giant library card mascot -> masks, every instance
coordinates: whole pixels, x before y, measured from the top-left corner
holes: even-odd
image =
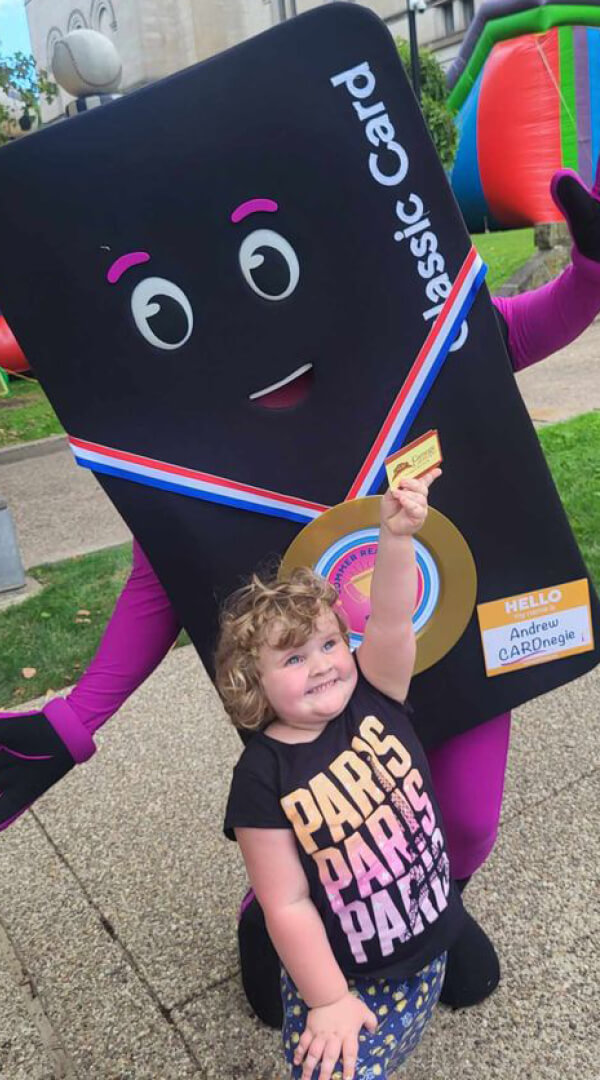
[[[567,172],[554,177],[553,194],[569,221],[575,243],[571,267],[543,290],[493,305],[482,282],[485,270],[466,232],[388,31],[373,14],[349,4],[321,8],[153,86],[6,147],[0,152],[0,292],[4,312],[67,432],[78,464],[91,469],[135,535],[133,570],[92,666],[68,699],[55,699],[41,712],[0,719],[2,819],[6,826],[58,778],[94,752],[93,733],[162,658],[183,625],[210,672],[218,603],[267,556],[278,551],[286,566],[309,562],[336,583],[353,639],[358,642],[368,614],[368,586],[377,540],[377,495],[386,486],[385,457],[434,429],[441,440],[445,471],[435,490],[435,508],[416,544],[420,579],[415,611],[419,659],[410,694],[447,824],[454,876],[464,883],[486,857],[495,841],[512,707],[575,678],[597,664],[598,604],[512,374],[574,338],[600,310],[600,217],[596,197]],[[471,919],[450,954],[445,999],[454,1006],[470,1004],[491,992],[498,979],[498,960],[484,932]],[[245,991],[260,1016],[278,1023],[277,964],[255,902],[249,901],[239,924]]]

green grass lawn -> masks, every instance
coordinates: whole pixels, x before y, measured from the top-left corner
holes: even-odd
[[[600,590],[600,412],[596,411],[575,418],[569,421],[549,426],[540,430],[538,435],[559,492],[596,588]]]
[[[480,254],[488,266],[486,281],[489,291],[493,294],[501,284],[509,278],[530,258],[535,254],[534,237],[533,227],[502,232],[472,234],[472,240]]]
[[[44,693],[50,688],[58,688],[76,681],[93,655],[117,597],[127,577],[131,563],[131,544],[125,544],[104,551],[39,567],[28,572],[44,586],[43,591],[23,602],[0,612],[0,637],[3,643],[0,659],[0,706],[10,707]],[[22,676],[22,668],[36,669],[37,674],[29,679]]]
[[[31,441],[51,435],[62,433],[63,430],[54,411],[37,381],[12,378],[10,382],[10,396],[0,399],[0,448],[22,442]]]
[[[38,568],[30,572],[45,586],[41,593],[0,613],[0,638],[3,642],[0,657],[0,708],[13,708],[28,700],[77,681],[95,652],[104,628],[129,572],[132,546],[125,544],[101,552]],[[600,586],[600,413],[596,412],[541,430],[540,440],[593,579]],[[36,674],[27,679],[22,675],[23,669],[35,669]],[[181,634],[180,644],[189,640]]]
[[[35,568],[27,572],[43,585],[43,590],[25,601],[0,612],[0,638],[2,645],[0,656],[0,709],[18,707],[23,702],[73,683],[77,681],[96,651],[103,631],[131,568],[131,544],[127,543],[98,552]],[[182,632],[178,644],[185,644],[190,640]],[[23,675],[23,669],[36,672],[28,678]]]

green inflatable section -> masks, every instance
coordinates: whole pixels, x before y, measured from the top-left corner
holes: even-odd
[[[501,18],[492,20],[486,24],[465,69],[448,97],[448,105],[457,111],[462,107],[494,45],[498,42],[520,37],[527,34],[544,32],[556,27],[577,25],[600,27],[600,10],[597,6],[583,5],[571,5],[567,6],[551,5],[543,8],[536,8]],[[561,43],[561,65],[563,56],[563,48]],[[574,63],[571,56],[571,69]]]
[[[577,124],[574,118],[577,116],[573,32],[571,27],[562,27],[559,31],[559,50],[561,81],[560,108],[561,142],[563,167],[578,170]]]

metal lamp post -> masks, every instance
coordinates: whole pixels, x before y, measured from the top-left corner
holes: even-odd
[[[426,10],[426,4],[425,0],[407,0],[407,14],[409,26],[409,35],[411,66],[411,77],[414,93],[420,105],[421,99],[420,70],[419,62],[416,21],[417,12],[422,13]]]

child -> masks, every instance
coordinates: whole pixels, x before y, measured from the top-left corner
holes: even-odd
[[[223,613],[217,655],[217,685],[234,725],[254,733],[234,772],[225,821],[226,834],[238,841],[271,937],[283,965],[284,1045],[294,1080],[389,1077],[416,1045],[441,991],[446,952],[462,927],[463,911],[459,894],[451,882],[443,832],[424,753],[413,730],[406,698],[415,660],[415,641],[411,619],[418,582],[412,537],[426,521],[428,487],[441,472],[436,468],[419,480],[405,480],[397,492],[388,491],[381,501],[380,537],[371,590],[371,612],[362,643],[353,657],[333,587],[307,569],[296,569],[287,580],[264,582],[257,577],[231,597]]]

